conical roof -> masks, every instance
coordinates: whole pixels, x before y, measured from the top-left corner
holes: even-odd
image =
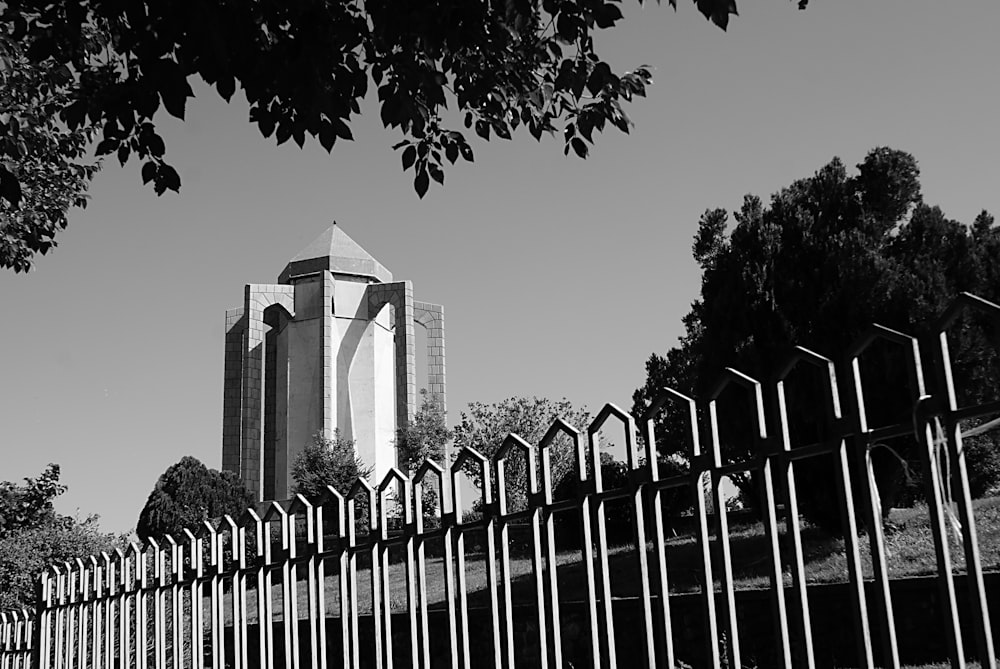
[[[291,260],[278,278],[279,283],[287,283],[290,277],[326,270],[339,274],[367,277],[373,278],[381,282],[392,282],[392,274],[380,263],[352,239],[335,222],[295,256]]]

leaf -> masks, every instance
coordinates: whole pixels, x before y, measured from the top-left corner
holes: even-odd
[[[420,170],[417,174],[414,180],[414,188],[420,198],[422,199],[428,190],[429,182],[428,174],[426,170]]]
[[[56,42],[51,35],[46,33],[35,39],[27,49],[26,55],[29,60],[36,62],[40,62],[45,60],[56,53]]]
[[[275,129],[275,119],[269,114],[265,112],[259,116],[258,125],[263,137],[267,138],[271,136]]]
[[[561,11],[556,20],[556,29],[558,36],[567,42],[571,43],[575,41],[579,33],[580,23],[579,17],[573,14],[569,14],[565,11]]]
[[[330,123],[328,122],[323,122],[319,131],[319,140],[322,147],[329,153],[332,149],[336,140],[336,136]]]
[[[155,157],[160,157],[164,155],[165,151],[165,145],[163,140],[159,135],[154,132],[141,136],[141,138],[143,143],[150,154]]]
[[[231,76],[223,76],[217,81],[216,86],[221,97],[228,102],[230,101],[235,91],[235,79]]]
[[[434,180],[443,185],[444,181],[444,174],[440,167],[434,163],[430,163],[428,166],[431,176]]]
[[[14,207],[18,206],[22,197],[21,185],[16,176],[5,167],[0,164],[0,198],[7,200]]]
[[[292,133],[291,128],[291,123],[287,121],[284,121],[277,126],[275,135],[278,146],[282,144],[290,138]]]
[[[149,161],[144,163],[141,171],[143,184],[146,184],[153,180],[157,171],[156,163]]]
[[[727,29],[730,14],[737,15],[738,13],[735,0],[694,0],[700,12],[708,19],[723,30]]]
[[[459,147],[462,156],[466,161],[470,162],[474,162],[474,158],[473,151],[470,145],[466,143],[462,143]]]
[[[586,85],[591,94],[595,96],[604,88],[606,84],[614,84],[616,80],[612,73],[609,65],[605,62],[599,62],[594,68],[589,77]]]
[[[417,152],[415,146],[411,145],[404,150],[402,157],[402,165],[404,171],[410,168],[415,163]]]
[[[339,118],[333,118],[331,121],[333,128],[337,136],[346,140],[353,140],[353,136],[351,130],[343,120]]]
[[[475,131],[477,135],[484,139],[488,141],[490,137],[490,125],[485,121],[480,119],[475,122]]]
[[[574,137],[570,142],[573,149],[577,155],[581,158],[586,159],[588,155],[589,151],[587,145],[582,139],[578,137]]]
[[[178,192],[180,187],[180,181],[179,176],[175,170],[171,166],[164,164],[160,164],[155,177],[154,189],[157,195],[162,195],[167,189]]]
[[[616,4],[606,3],[593,12],[595,21],[599,28],[603,29],[613,27],[615,22],[623,18],[622,12]]]
[[[120,142],[120,140],[112,138],[106,138],[99,142],[95,150],[95,154],[98,156],[108,155],[114,152],[117,148]]]
[[[450,163],[453,164],[455,163],[458,157],[459,153],[459,146],[455,143],[449,143],[445,149],[445,154]]]
[[[159,81],[159,92],[164,107],[170,115],[183,120],[185,115],[186,99],[194,95],[185,77],[181,74],[178,66],[173,62],[173,68],[168,68],[171,74],[168,78]]]

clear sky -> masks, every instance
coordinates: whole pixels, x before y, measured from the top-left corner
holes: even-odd
[[[476,163],[449,170],[445,184],[419,201],[391,146],[399,137],[380,128],[375,103],[369,100],[353,129],[357,142],[338,144],[331,157],[317,145],[275,147],[246,122],[246,103],[236,100],[228,106],[202,85],[184,123],[162,119],[169,157],[182,176],[182,192],[158,197],[140,182],[139,165],[108,162],[93,184],[90,207],[73,212],[57,247],[28,275],[0,274],[3,333],[0,348],[0,481],[38,475],[49,461],[59,463],[69,491],[57,505],[63,513],[100,514],[106,530],[129,531],[159,474],[186,454],[220,466],[224,310],[241,305],[244,283],[271,283],[289,259],[334,221],[396,275],[413,281],[416,299],[445,304],[450,418],[471,401],[495,401],[514,395],[562,396],[595,409],[608,400],[629,408],[632,391],[644,381],[644,360],[674,345],[700,280],[689,250],[699,216],[708,207],[737,208],[746,192],[766,196],[839,156],[852,168],[872,147],[884,145],[909,151],[920,161],[925,199],[965,223],[984,208],[1000,215],[1000,39],[1000,6],[993,0],[948,3],[926,0],[813,0],[805,13],[786,0],[743,0],[727,34],[704,21],[690,2],[682,0],[676,14],[665,5],[624,3],[625,21],[599,36],[598,50],[620,70],[646,63],[656,68],[650,95],[627,108],[637,127],[627,137],[613,130],[600,138],[588,161],[563,157],[560,143],[519,136],[512,142],[475,143]]]

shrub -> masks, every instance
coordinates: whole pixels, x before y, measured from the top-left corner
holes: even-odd
[[[370,477],[373,469],[356,456],[354,440],[342,437],[339,430],[335,430],[333,438],[326,438],[320,433],[315,434],[313,443],[306,446],[293,463],[292,476],[295,483],[294,492],[313,499],[326,491],[326,486],[331,486],[342,495],[346,496],[357,479]]]
[[[221,472],[207,467],[194,457],[186,456],[166,470],[159,478],[139,516],[136,531],[142,541],[167,535],[177,536],[184,527],[192,528],[203,521],[229,514],[235,518],[255,503],[255,498],[233,472]]]

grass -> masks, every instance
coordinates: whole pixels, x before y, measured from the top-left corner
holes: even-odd
[[[937,574],[936,557],[926,507],[893,509],[885,526],[885,544],[889,577],[894,579]],[[735,589],[769,588],[770,555],[761,522],[730,527],[730,541]],[[807,583],[846,583],[848,571],[843,539],[832,537],[819,528],[805,525],[801,533]],[[671,593],[699,592],[703,581],[700,551],[692,535],[681,535],[666,541],[669,587]],[[977,500],[974,506],[982,566],[985,571],[1000,571],[1000,497]],[[642,595],[636,547],[632,546],[611,547],[608,558],[612,597],[628,597]],[[557,554],[557,573],[561,601],[585,600],[586,578],[580,550]],[[488,606],[490,602],[485,554],[479,552],[467,554],[465,573],[469,603],[473,606]],[[534,602],[533,563],[525,551],[512,550],[511,577],[513,602]],[[406,580],[402,549],[393,548],[390,568],[391,610],[406,610]],[[428,603],[431,608],[445,607],[445,566],[441,557],[426,559]],[[370,562],[359,556],[358,585],[359,612],[372,611]],[[324,590],[328,615],[339,615],[339,579],[330,560]],[[791,585],[790,544],[782,525],[779,530],[784,585]],[[964,554],[956,534],[948,532],[954,573],[965,572]],[[863,534],[858,540],[864,578],[872,578],[868,537]],[[715,590],[720,590],[721,556],[717,539],[710,540]],[[659,591],[656,559],[653,544],[646,545],[652,591]],[[306,584],[300,575],[297,591],[299,617],[307,616]],[[271,593],[276,619],[281,619],[281,587],[275,584]],[[247,610],[251,620],[256,619],[256,589],[251,585]],[[485,545],[473,535],[467,537],[467,546]]]

